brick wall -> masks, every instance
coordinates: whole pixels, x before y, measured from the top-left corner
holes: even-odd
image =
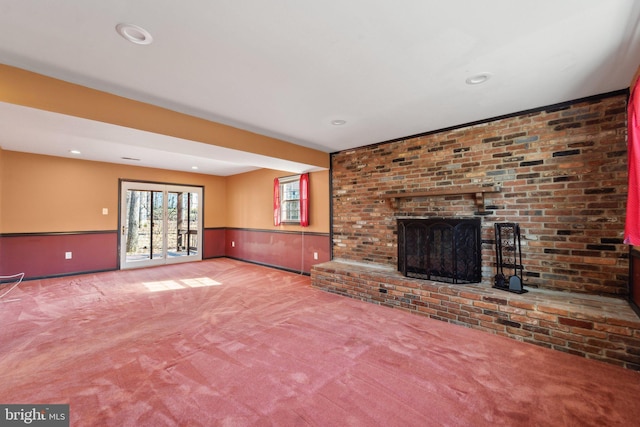
[[[394,266],[397,262],[396,218],[403,217],[481,216],[482,220],[483,255],[483,284],[491,284],[495,273],[493,226],[494,222],[518,222],[521,227],[526,286],[587,293],[623,295],[627,293],[628,269],[628,248],[622,244],[626,197],[626,93],[616,93],[461,128],[339,152],[332,155],[333,258]],[[397,192],[469,187],[475,185],[500,186],[500,193],[486,195],[486,212],[479,212],[472,195],[452,195],[398,199],[395,208],[385,200],[384,196]]]

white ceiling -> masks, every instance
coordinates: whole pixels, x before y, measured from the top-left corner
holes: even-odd
[[[333,152],[627,88],[640,60],[640,2],[633,0],[380,0],[135,0],[0,0],[0,62],[24,69],[324,151]],[[198,164],[198,172],[227,175],[264,167],[298,172],[312,168],[308,166],[65,116],[2,103],[0,107],[0,144],[4,149],[67,156],[72,148],[83,150],[82,158],[127,163],[121,157],[141,158],[137,165],[187,170]],[[147,29],[154,41],[145,47],[127,42],[114,31],[117,23],[132,23]],[[492,74],[485,84],[467,85],[464,80],[479,73]],[[342,127],[330,124],[335,119],[347,121]]]

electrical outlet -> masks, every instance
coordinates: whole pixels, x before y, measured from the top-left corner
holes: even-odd
[[[231,243],[231,247],[235,247],[235,241],[232,241]]]
[[[65,259],[72,259],[72,252],[65,252]]]
[[[108,208],[102,208],[102,214],[104,215],[108,215]]]
[[[314,260],[318,260],[318,253],[316,252],[313,253],[313,258]]]

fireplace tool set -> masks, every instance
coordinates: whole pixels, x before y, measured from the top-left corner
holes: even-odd
[[[520,294],[529,292],[523,288],[523,272],[522,255],[520,237],[520,228],[518,223],[494,223],[495,235],[496,257],[496,273],[493,287],[499,289]]]

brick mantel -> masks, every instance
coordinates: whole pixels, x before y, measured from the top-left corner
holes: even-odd
[[[484,197],[485,193],[499,193],[501,188],[494,186],[465,186],[467,187],[447,188],[442,188],[426,191],[396,192],[380,196],[388,201],[393,209],[397,209],[398,201],[400,199],[422,197],[428,197],[447,196],[465,194],[470,194],[475,197],[476,205],[478,212],[483,213],[485,212],[485,202]]]

